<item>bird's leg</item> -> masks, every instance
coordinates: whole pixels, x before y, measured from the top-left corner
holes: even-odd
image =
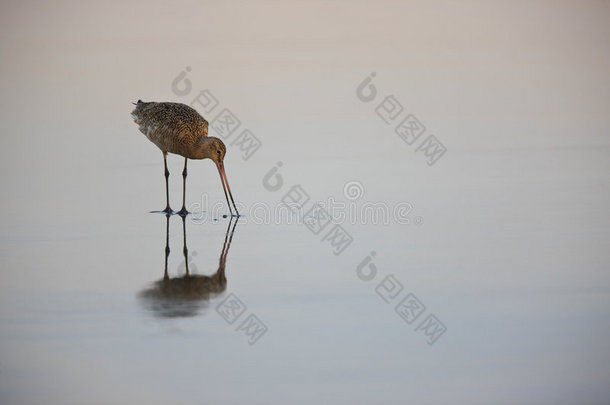
[[[185,207],[185,191],[186,187],[187,167],[187,158],[185,158],[185,162],[184,167],[182,174],[183,178],[183,205],[181,209],[178,213],[180,215],[184,217],[189,213]]]
[[[168,184],[169,172],[167,167],[167,163],[166,159],[167,155],[167,152],[163,152],[164,162],[164,173],[165,177],[166,193],[166,208],[161,212],[165,212],[167,215],[172,214],[172,211],[170,207],[169,198],[169,188]]]

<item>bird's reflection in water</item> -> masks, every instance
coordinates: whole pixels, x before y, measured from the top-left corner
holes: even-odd
[[[186,269],[185,276],[169,278],[167,266],[170,252],[169,243],[169,225],[170,215],[166,215],[166,236],[164,277],[156,282],[149,288],[142,291],[139,296],[146,308],[150,310],[155,316],[163,318],[188,317],[196,315],[209,304],[209,300],[225,291],[226,283],[225,269],[227,256],[237,223],[230,220],[226,232],[217,270],[214,274],[208,276],[202,275],[190,274],[188,261],[188,254],[185,217],[182,217],[183,225],[183,251]]]

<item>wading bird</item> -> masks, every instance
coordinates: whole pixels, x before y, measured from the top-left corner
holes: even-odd
[[[212,159],[217,167],[231,216],[233,215],[229,201],[229,195],[235,211],[235,216],[239,216],[229,185],[223,164],[226,148],[223,142],[215,137],[208,137],[208,123],[196,110],[182,103],[160,102],[143,102],[139,99],[131,115],[142,133],[162,151],[164,159],[167,207],[162,211],[169,215],[174,212],[170,209],[168,183],[169,173],[166,160],[167,152],[183,156],[185,160],[183,173],[183,205],[178,214],[185,217],[188,213],[185,206],[185,195],[188,159]]]

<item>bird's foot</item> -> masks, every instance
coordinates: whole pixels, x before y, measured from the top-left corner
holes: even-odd
[[[174,214],[174,212],[168,205],[164,210],[154,211],[149,211],[152,213],[158,213],[163,214],[169,216]]]
[[[239,214],[231,213],[230,214],[226,215],[228,214],[224,214],[223,213],[222,218],[238,218],[242,215]]]

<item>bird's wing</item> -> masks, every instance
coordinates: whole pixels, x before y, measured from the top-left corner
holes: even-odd
[[[132,117],[139,126],[140,131],[150,138],[160,139],[165,138],[176,140],[181,140],[185,137],[196,139],[201,136],[207,136],[208,130],[208,122],[192,108],[184,104],[179,103],[159,102],[141,102],[139,101],[132,113]]]

